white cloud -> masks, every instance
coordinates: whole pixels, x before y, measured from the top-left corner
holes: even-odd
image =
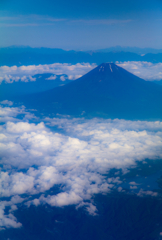
[[[13,104],[13,102],[12,101],[4,100],[0,102],[0,104],[12,106]]]
[[[135,182],[129,182],[130,185],[140,185]]]
[[[52,206],[62,207],[68,205],[73,204],[79,207],[84,206],[90,214],[95,215],[97,211],[92,199],[94,194],[111,192],[114,188],[121,192],[124,191],[121,186],[122,182],[119,176],[111,177],[106,177],[106,175],[112,168],[121,169],[125,172],[132,166],[136,166],[136,161],[142,161],[147,158],[150,159],[157,159],[162,158],[162,122],[156,122],[136,121],[94,119],[89,120],[81,119],[56,118],[52,119],[48,118],[41,122],[36,124],[20,120],[15,117],[23,110],[11,107],[9,112],[9,108],[1,108],[4,112],[6,123],[0,126],[0,154],[2,166],[0,180],[0,191],[1,197],[7,197],[12,198],[8,201],[3,202],[1,212],[1,222],[0,227],[20,227],[21,225],[13,216],[13,211],[17,209],[18,204],[22,202],[28,206],[32,204],[36,206],[47,203]],[[150,191],[140,190],[137,196],[156,196],[156,192]],[[65,131],[60,133],[52,131],[48,128],[48,124],[52,126],[57,125]],[[136,188],[136,181],[129,182],[131,191]],[[4,210],[6,206],[10,206],[10,211],[11,215],[5,215]],[[59,189],[59,193],[54,194],[52,189],[56,185]],[[11,116],[16,121],[8,121],[7,116]],[[26,199],[19,196],[26,193]],[[48,195],[43,195],[48,189]],[[10,219],[8,224],[6,218]],[[40,194],[36,198],[35,194]]]
[[[78,63],[74,65],[69,64],[65,63],[56,63],[52,64],[39,65],[19,66],[21,67],[14,66],[10,67],[6,66],[1,66],[0,69],[0,84],[3,80],[7,83],[11,83],[14,81],[22,81],[26,82],[30,81],[34,81],[37,79],[32,77],[32,76],[37,74],[50,73],[55,75],[51,75],[48,79],[45,80],[55,80],[56,78],[55,76],[67,75],[68,79],[71,80],[75,80],[75,79],[80,77],[96,67],[96,64],[82,63]]]
[[[23,120],[27,120],[35,118],[36,120],[36,117],[31,113],[26,111],[24,106],[18,107],[4,107],[0,105],[0,120],[1,122],[14,121],[20,121],[16,118],[15,118],[16,116],[22,114],[20,115],[24,115],[24,116]],[[12,104],[13,102],[6,100],[5,100],[1,102],[2,105],[6,105],[6,104],[10,106],[11,106],[11,102]]]
[[[35,131],[42,129],[46,128],[45,127],[43,122],[40,123],[36,125],[33,123],[29,124],[28,122],[20,122],[16,123],[10,122],[8,121],[6,124],[6,128],[7,132],[16,133],[21,133],[30,132],[34,130]]]
[[[10,201],[1,201],[0,204],[0,230],[5,230],[7,228],[19,228],[23,225],[19,222],[17,222],[17,220],[15,216],[13,215],[13,211],[17,210],[17,206],[15,204],[23,203],[22,202],[26,199],[24,199],[17,195],[16,195],[12,197]],[[10,207],[10,209],[9,214],[5,214],[5,207]]]
[[[0,208],[0,227],[6,226],[4,227],[6,228],[0,228],[2,229],[9,228],[13,227],[11,228],[18,228],[22,226],[22,225],[19,221],[18,223],[16,218],[13,214],[9,213],[7,216],[4,212],[5,206],[1,205]]]
[[[135,121],[128,120],[120,119],[122,120],[116,119],[113,120],[109,119],[102,119],[94,118],[90,120],[86,120],[86,122],[84,118],[78,118],[70,119],[66,118],[69,116],[62,116],[62,118],[52,118],[52,119],[47,117],[45,118],[46,124],[53,126],[57,126],[64,129],[68,132],[74,132],[78,134],[86,135],[86,129],[89,129],[89,131],[93,130],[96,126],[102,130],[107,129],[107,130],[111,130],[115,128],[120,130],[123,131],[127,130],[140,131],[144,130],[155,131],[161,131],[162,129],[162,122],[160,121],[153,121],[155,122],[147,121],[139,121],[141,120]]]
[[[74,192],[70,191],[72,192],[66,193],[68,192],[63,192],[56,195],[51,196],[51,195],[46,197],[45,199],[42,195],[40,198],[40,200],[45,202],[52,206],[58,206],[60,207],[69,205],[74,204],[78,204],[78,203],[83,201],[83,199],[78,195]]]
[[[158,193],[153,191],[145,191],[142,189],[140,189],[139,193],[137,195],[141,197],[145,196],[149,196],[147,195],[154,197],[158,196]]]
[[[65,77],[63,76],[61,76],[60,79],[61,81],[65,81]]]
[[[130,189],[137,189],[137,186],[130,186]]]
[[[47,80],[54,80],[58,77],[56,75],[52,75],[48,78],[45,79]]]
[[[96,206],[94,206],[91,202],[88,207],[87,205],[87,208],[86,208],[89,213],[89,214],[94,215],[96,215],[97,210]]]
[[[162,63],[155,63],[140,61],[129,61],[127,62],[122,62],[118,63],[118,61],[116,64],[121,67],[143,79],[149,81],[158,80],[162,80]]]

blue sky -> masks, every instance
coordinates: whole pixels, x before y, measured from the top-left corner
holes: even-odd
[[[34,47],[47,47],[69,49],[84,50],[104,48],[118,45],[125,46],[147,47],[158,48],[162,48],[162,3],[160,0],[150,1],[140,0],[134,1],[122,0],[100,0],[76,1],[72,0],[68,1],[49,1],[39,0],[19,1],[21,0],[13,1],[8,0],[0,2],[0,47],[15,45],[28,45]]]

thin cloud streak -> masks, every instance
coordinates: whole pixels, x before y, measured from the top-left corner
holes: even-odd
[[[32,27],[47,26],[53,26],[56,24],[52,23],[12,23],[14,24],[10,23],[8,24],[6,23],[2,24],[0,24],[0,27]]]
[[[126,24],[132,21],[131,19],[87,19],[74,19],[58,18],[54,18],[49,16],[37,15],[29,15],[25,16],[20,15],[18,16],[12,16],[14,17],[6,16],[0,17],[0,27],[21,27],[34,26],[32,27],[51,25],[51,26],[56,24],[53,23],[59,23],[61,22],[65,24],[65,23],[72,24],[79,24],[98,25],[109,25],[122,24]]]
[[[83,19],[79,19],[77,20],[72,20],[68,22],[73,23],[80,23],[92,25],[111,25],[120,24],[124,24],[128,23],[132,21],[131,19],[122,20],[118,19],[91,19],[87,20]]]
[[[34,15],[21,15],[17,16],[12,16],[14,17],[6,16],[0,17],[0,27],[31,27],[48,26],[53,26],[56,24],[54,23],[64,22],[68,20],[66,19],[60,18],[53,18],[48,16]]]

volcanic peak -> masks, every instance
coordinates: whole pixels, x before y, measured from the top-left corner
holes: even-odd
[[[108,71],[112,72],[116,70],[118,70],[118,66],[113,63],[103,63],[101,64],[97,67],[99,72]]]

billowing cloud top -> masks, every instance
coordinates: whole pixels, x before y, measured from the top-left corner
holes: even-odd
[[[36,123],[33,115],[25,110],[25,108],[3,107],[1,106],[0,110],[1,118],[4,124],[0,126],[0,152],[2,168],[1,167],[0,186],[1,201],[0,214],[0,228],[7,228],[12,227],[17,228],[22,226],[13,215],[20,203],[29,206],[33,203],[36,207],[41,204],[47,203],[52,206],[62,207],[68,205],[74,204],[78,207],[85,206],[87,210],[90,214],[95,215],[97,211],[92,199],[93,195],[99,193],[109,193],[113,189],[123,192],[122,185],[122,181],[118,175],[119,170],[126,173],[131,166],[136,167],[136,160],[141,161],[147,159],[157,159],[162,158],[162,122],[157,122],[114,120],[95,119],[87,120],[83,118],[78,119],[60,118],[52,118],[36,119]],[[139,197],[140,196],[148,195],[157,196],[157,192],[141,190],[139,185],[133,181],[129,183],[131,191],[136,190]],[[117,169],[117,174],[109,178],[108,174],[111,169]],[[59,193],[55,194],[50,189],[56,185],[59,189]],[[53,126],[58,127],[57,131],[51,131]],[[18,118],[20,113],[24,116],[23,120]],[[5,213],[5,207],[9,207],[9,213]],[[48,195],[43,194],[48,190]],[[4,199],[5,196],[8,200]]]

